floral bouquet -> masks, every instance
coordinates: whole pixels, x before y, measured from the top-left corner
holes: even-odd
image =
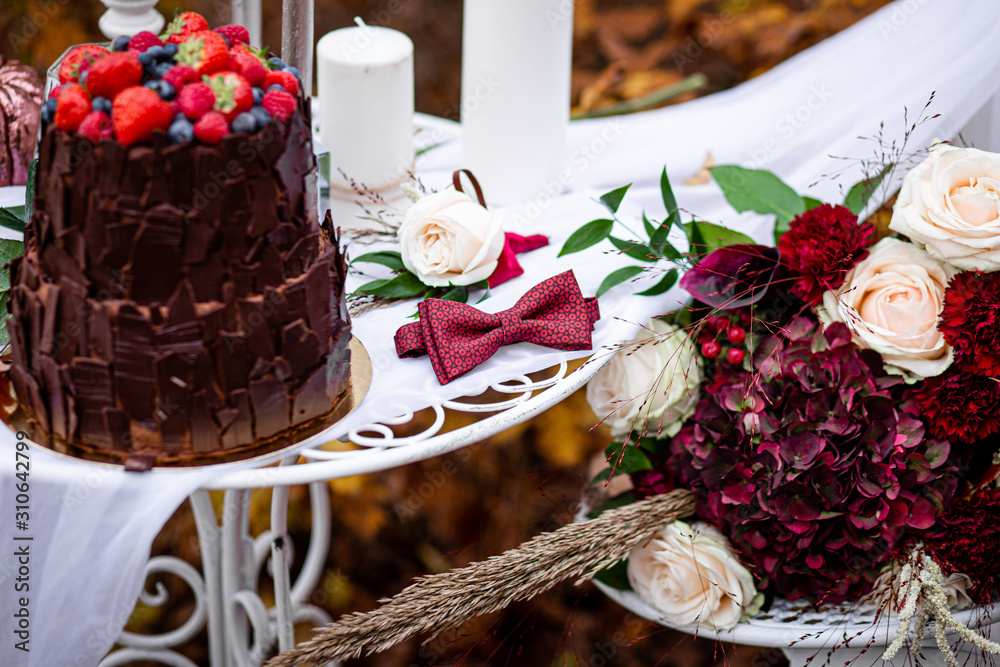
[[[759,245],[743,235],[704,223],[682,223],[666,177],[661,184],[669,218],[658,226],[646,220],[647,240],[629,241],[610,236],[614,220],[596,221],[578,230],[566,243],[570,252],[607,239],[646,266],[624,268],[604,282],[609,287],[657,267],[662,260],[692,263],[678,283],[692,298],[683,308],[651,323],[588,384],[587,399],[617,439],[607,450],[609,466],[594,482],[627,475],[631,489],[609,502],[617,506],[684,488],[695,494],[698,517],[670,523],[597,578],[614,587],[631,587],[640,598],[678,626],[726,630],[757,613],[766,600],[778,597],[821,605],[859,602],[899,616],[900,630],[886,655],[891,658],[913,625],[921,634],[930,615],[987,651],[1000,652],[1000,646],[974,635],[950,615],[949,609],[992,604],[1000,595],[1000,574],[993,561],[1000,548],[1000,492],[995,489],[1000,464],[1000,155],[937,143],[923,162],[906,174],[887,228],[857,218],[887,170],[855,186],[840,205],[826,204],[798,194],[772,174],[728,166],[712,170],[730,205],[776,216],[775,247]],[[684,231],[690,249],[683,255],[667,241],[671,225]],[[938,643],[949,662],[955,662],[941,630]],[[613,217],[625,192],[610,193]],[[674,284],[676,268],[662,279]]]
[[[991,562],[1000,549],[1000,344],[1000,155],[938,144],[905,178],[888,225],[857,218],[893,169],[887,168],[854,186],[836,206],[802,196],[771,173],[728,166],[713,167],[713,176],[735,209],[775,215],[775,248],[710,222],[683,221],[665,171],[660,186],[668,217],[659,223],[642,216],[643,240],[618,237],[618,210],[629,186],[600,197],[611,216],[587,223],[567,239],[561,256],[606,242],[638,264],[618,269],[602,281],[598,295],[654,272],[658,277],[639,295],[661,296],[678,283],[692,298],[682,309],[650,322],[634,340],[623,345],[587,386],[587,398],[617,439],[607,449],[608,466],[593,482],[611,497],[581,520],[537,536],[519,547],[464,567],[423,576],[374,610],[346,615],[300,646],[268,662],[268,667],[316,664],[378,652],[421,633],[431,636],[550,589],[561,582],[593,579],[615,588],[629,588],[671,625],[686,630],[728,631],[782,598],[813,608],[871,607],[878,618],[894,614],[899,625],[883,656],[890,660],[914,631],[916,648],[933,617],[939,649],[950,667],[959,665],[946,630],[985,652],[1000,654],[1000,647],[955,618],[952,609],[991,605],[1000,595],[1000,576]],[[844,633],[834,650],[861,636]]]

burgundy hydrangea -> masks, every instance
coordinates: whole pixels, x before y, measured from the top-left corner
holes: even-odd
[[[948,512],[941,518],[933,536],[925,539],[926,547],[947,573],[964,573],[970,577],[974,585],[969,594],[975,603],[983,605],[990,603],[1000,594],[1000,569],[996,567],[997,556],[1000,552],[1000,491],[989,490],[980,493],[971,499],[956,499],[951,505]]]
[[[798,278],[790,290],[811,305],[817,305],[822,301],[823,293],[841,287],[847,272],[868,255],[867,247],[871,242],[874,235],[874,226],[868,222],[859,225],[857,217],[847,207],[824,204],[801,214],[790,222],[789,229],[781,237],[778,243],[782,262]]]
[[[949,284],[945,292],[943,309],[940,317],[939,328],[948,344],[955,349],[955,366],[967,372],[991,376],[1000,375],[1000,273],[964,272],[956,275]]]
[[[919,388],[913,390],[912,395],[919,406],[919,411],[930,431],[935,437],[949,440],[955,444],[967,444],[982,440],[1000,431],[1000,382],[994,378],[950,369],[946,374],[926,379]]]
[[[854,347],[848,327],[838,323],[824,330],[811,318],[798,317],[780,334],[761,339],[751,359],[755,374],[717,364],[714,378],[703,386],[703,396],[693,416],[672,442],[672,463],[684,484],[699,496],[699,513],[726,532],[746,562],[772,591],[789,599],[834,602],[858,599],[868,592],[884,560],[909,536],[932,527],[955,493],[958,471],[951,461],[948,442],[924,438],[924,426],[899,398],[901,379],[883,373],[878,355]]]
[[[652,469],[648,469],[635,472],[630,475],[634,487],[633,492],[635,498],[639,500],[668,493],[676,488],[673,472],[666,468],[659,467]]]

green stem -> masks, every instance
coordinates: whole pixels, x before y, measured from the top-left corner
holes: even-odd
[[[589,111],[573,115],[571,120],[578,120],[592,118],[599,118],[639,111],[651,108],[668,101],[685,93],[702,89],[708,82],[707,77],[701,73],[696,73],[678,82],[656,90],[644,96],[621,102],[605,108]]]

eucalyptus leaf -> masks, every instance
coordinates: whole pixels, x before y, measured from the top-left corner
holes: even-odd
[[[734,165],[723,165],[710,168],[712,174],[730,205],[739,212],[751,211],[763,214],[774,214],[778,222],[787,222],[805,211],[805,203],[802,197],[773,173],[765,170],[753,170]]]
[[[671,269],[665,273],[663,277],[652,287],[636,294],[640,296],[657,296],[664,293],[674,286],[678,279],[678,273],[677,269]]]
[[[856,215],[860,215],[871,198],[886,176],[892,170],[892,165],[887,165],[875,176],[864,179],[853,186],[848,192],[843,203],[843,205]]]
[[[574,232],[567,240],[558,254],[559,257],[581,251],[594,245],[609,237],[615,221],[608,219],[597,219],[586,224]]]
[[[622,187],[616,189],[601,196],[600,200],[609,210],[613,214],[617,212],[625,195],[631,186],[631,183]]]
[[[677,212],[678,208],[675,195],[672,190],[666,168],[664,166],[661,176],[660,182],[661,196],[668,216]]]
[[[405,270],[400,253],[396,251],[379,251],[361,255],[351,260],[351,264],[358,263],[373,263],[382,265],[387,267],[394,271],[401,271]]]
[[[651,248],[637,241],[628,241],[611,236],[608,236],[609,240],[624,254],[629,257],[636,260],[653,263],[659,260],[657,254],[653,252]]]
[[[633,266],[629,266],[617,270],[608,275],[602,282],[596,292],[596,296],[600,297],[610,289],[638,275],[644,271],[641,267]]]
[[[414,274],[406,272],[384,281],[374,281],[361,287],[358,291],[375,296],[390,298],[413,298],[424,294],[429,289]]]

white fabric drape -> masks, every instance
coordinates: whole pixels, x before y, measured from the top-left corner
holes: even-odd
[[[933,138],[951,139],[1000,88],[999,4],[994,0],[898,0],[863,21],[738,88],[674,107],[617,118],[575,123],[570,131],[574,150],[567,169],[574,189],[555,198],[542,196],[529,207],[504,210],[516,232],[549,234],[553,245],[521,257],[526,275],[498,288],[482,308],[493,311],[508,307],[531,285],[572,267],[585,294],[593,294],[605,275],[628,262],[602,246],[558,260],[555,253],[572,231],[604,210],[592,200],[603,191],[634,181],[621,215],[625,222],[635,221],[642,206],[655,218],[662,210],[656,183],[666,163],[681,206],[701,218],[733,225],[766,242],[769,221],[759,216],[733,214],[714,185],[685,186],[680,183],[699,169],[709,151],[718,162],[771,169],[796,188],[824,200],[837,200],[862,174],[858,162],[832,160],[829,156],[871,158],[877,144],[857,138],[874,136],[884,121],[884,144],[902,140],[904,108],[914,120],[933,90],[937,95],[929,112],[941,115],[916,129],[907,148],[925,148]],[[0,592],[4,612],[0,627],[0,664],[37,667],[94,666],[111,647],[138,596],[152,539],[184,497],[218,473],[210,469],[129,474],[32,450],[31,474],[30,654],[13,648],[16,573],[14,503],[14,436],[5,430],[0,438]],[[430,403],[482,391],[492,382],[543,368],[581,354],[562,353],[524,344],[507,347],[478,369],[441,388],[426,360],[398,360],[390,335],[415,311],[412,302],[357,317],[354,330],[372,356],[375,373],[367,400],[330,435]],[[680,296],[677,289],[661,298],[628,297],[621,287],[601,298],[602,318],[594,334],[597,347],[628,339],[647,318],[670,310]],[[451,170],[459,167],[460,147],[456,140],[430,153],[421,162],[421,175],[428,184],[444,183]],[[821,179],[822,175],[842,169],[836,179]]]

